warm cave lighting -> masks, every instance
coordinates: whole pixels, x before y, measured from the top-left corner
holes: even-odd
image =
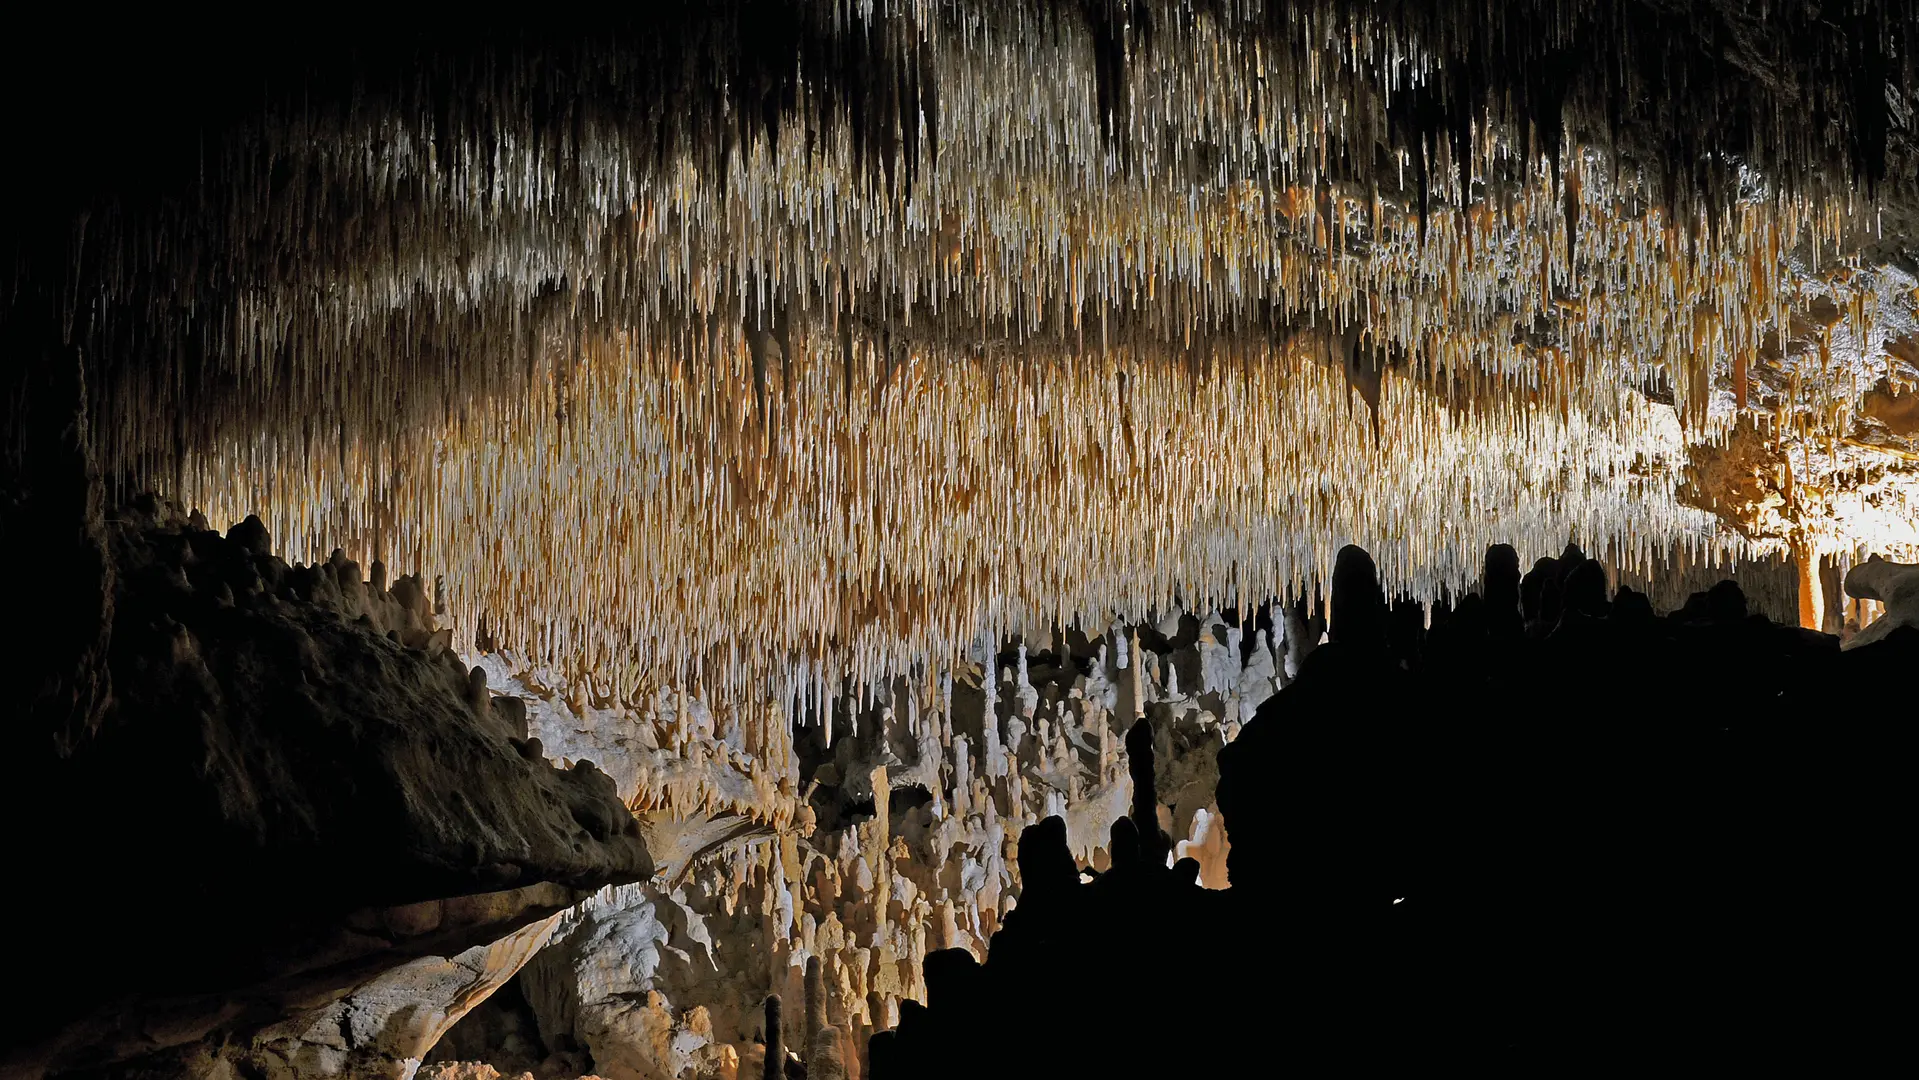
[[[18,983],[39,1000],[0,1043],[0,1079],[875,1080],[925,1076],[1317,1075],[1460,1067],[1551,1077],[1611,1062],[1711,1072],[1806,1036],[1830,1076],[1865,1037],[1816,1040],[1827,1009],[1859,1033],[1885,1025],[1835,956],[1904,966],[1905,946],[1858,929],[1903,822],[1909,746],[1881,727],[1919,663],[1919,10],[1891,0],[731,0],[669,1],[605,27],[315,31],[245,62],[166,39],[94,58],[21,58],[13,98],[52,117],[19,137],[24,216],[6,236],[5,554],[65,595],[12,658],[35,686],[20,708],[13,822],[52,822],[17,854],[34,945]],[[1424,892],[1417,916],[1365,923],[1360,881]],[[1719,896],[1769,898],[1728,916]]]

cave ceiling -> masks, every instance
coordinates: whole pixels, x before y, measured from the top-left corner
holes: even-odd
[[[190,30],[65,46],[8,77],[45,108],[23,128],[50,164],[7,183],[45,211],[13,226],[14,285],[84,358],[94,463],[119,491],[156,489],[223,524],[256,512],[291,558],[322,559],[334,548],[438,579],[462,649],[501,649],[606,703],[685,690],[747,709],[806,701],[899,675],[935,680],[997,636],[1192,607],[1248,606],[1318,587],[1345,542],[1372,550],[1388,587],[1431,599],[1472,579],[1489,542],[1542,553],[1573,539],[1622,565],[1780,551],[1913,552],[1919,432],[1913,9],[1899,3],[1112,3],[865,2],[670,4],[644,20],[511,32],[400,23],[378,40],[333,26],[296,43],[221,45]]]

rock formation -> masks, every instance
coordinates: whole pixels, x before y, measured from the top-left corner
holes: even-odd
[[[604,883],[643,877],[652,870],[636,823],[606,777],[588,764],[557,771],[471,688],[478,682],[446,646],[420,579],[406,576],[375,590],[349,560],[293,567],[272,556],[267,532],[252,518],[221,535],[150,499],[97,524],[112,570],[112,621],[105,654],[85,676],[111,692],[96,724],[70,742],[23,730],[3,797],[19,832],[18,865],[32,868],[39,902],[15,893],[16,916],[49,901],[58,932],[43,911],[15,966],[40,991],[14,1009],[3,1051],[10,1071],[62,1071],[166,1053],[186,1060],[260,1037],[259,1053],[299,1058],[308,1036],[332,1023],[327,1003],[351,993],[359,1029],[338,1037],[326,1068],[359,1054],[406,1060],[458,1013],[457,999],[503,974],[491,949],[525,952],[502,939],[569,906]],[[431,982],[409,1020],[377,1020],[396,1005],[380,978],[418,958],[426,966],[393,977]]]
[[[848,705],[836,721],[801,725],[792,743],[806,798],[787,826],[649,795],[662,809],[642,814],[642,827],[664,872],[652,881],[605,893],[567,916],[555,945],[522,976],[548,1046],[581,1046],[587,1063],[614,1078],[693,1076],[733,1059],[764,1067],[762,1003],[770,993],[807,1006],[784,1010],[783,1044],[804,1058],[829,1021],[850,1074],[862,1069],[869,1038],[931,1000],[928,966],[945,950],[984,961],[990,940],[1028,899],[1019,835],[1046,816],[1059,815],[1071,859],[1093,876],[1145,857],[1167,867],[1186,859],[1193,882],[1224,889],[1240,837],[1225,826],[1215,757],[1239,738],[1247,714],[1344,717],[1354,706],[1314,692],[1339,680],[1330,674],[1287,695],[1277,689],[1289,622],[1263,610],[1252,618],[1176,613],[1152,624],[1010,642],[986,666],[962,671],[950,687],[898,682],[864,706]],[[1633,593],[1608,602],[1604,569],[1574,547],[1549,560],[1559,621],[1540,607],[1525,635],[1517,557],[1509,548],[1488,554],[1488,600],[1434,612],[1431,635],[1399,636],[1366,554],[1355,549],[1341,560],[1346,606],[1332,605],[1340,641],[1298,645],[1296,669],[1349,672],[1356,652],[1393,650],[1414,668],[1468,679],[1488,647],[1557,649],[1587,628],[1638,625]],[[583,739],[588,725],[558,692],[532,710],[549,745]],[[1678,633],[1730,633],[1745,611],[1718,614],[1703,592],[1670,622]],[[656,721],[607,709],[590,721],[601,732],[632,732]],[[1370,710],[1399,699],[1394,665],[1370,679]],[[1320,768],[1300,780],[1339,804],[1341,774]],[[681,776],[694,767],[662,748],[649,777]],[[706,790],[726,790],[728,759],[708,756]],[[1349,757],[1358,750],[1327,731],[1320,752]],[[1123,816],[1129,823],[1123,851],[1110,826]],[[980,747],[1000,746],[998,771]],[[1785,648],[1762,635],[1749,649]]]
[[[1831,687],[1919,662],[1919,631],[1902,627],[1842,654],[1835,639],[1752,617],[1728,582],[1690,611],[1653,619],[1622,594],[1598,614],[1576,603],[1543,635],[1510,634],[1515,609],[1486,613],[1469,626],[1436,616],[1428,648],[1392,653],[1378,637],[1350,631],[1320,649],[1219,755],[1218,804],[1233,839],[1229,890],[1197,888],[1192,863],[1169,869],[1141,856],[1139,815],[1113,824],[1112,866],[1089,882],[1075,875],[1058,818],[1034,824],[1019,839],[1028,895],[993,938],[983,966],[954,951],[927,956],[928,1003],[870,1041],[870,1077],[1247,1075],[1282,1062],[1308,1071],[1393,1072],[1439,1061],[1471,1061],[1497,1072],[1556,1072],[1654,1059],[1749,1068],[1842,1061],[1862,1068],[1900,1038],[1889,996],[1855,976],[1860,951],[1899,947],[1898,874],[1883,861],[1904,828],[1895,807],[1908,730],[1878,710],[1838,724],[1806,707]],[[1153,1020],[1152,1001],[1169,986],[1208,1006],[1207,1038]],[[1333,613],[1379,611],[1377,588],[1357,553],[1332,600]],[[1512,559],[1490,557],[1487,596],[1516,609]],[[1702,682],[1691,673],[1736,661],[1751,664],[1736,684]],[[1875,711],[1905,692],[1885,682],[1872,693]]]
[[[0,84],[16,108],[0,238],[0,562],[16,575],[18,703],[0,796],[20,885],[9,900],[25,994],[0,1037],[0,1071],[69,1076],[483,1075],[640,1080],[1018,1072],[1274,1070],[1286,1056],[1363,1043],[1395,1071],[1433,1071],[1418,1045],[1519,1073],[1571,1043],[1650,1047],[1690,1016],[1729,1041],[1805,982],[1851,986],[1790,926],[1797,902],[1860,954],[1880,952],[1804,880],[1872,891],[1902,747],[1873,721],[1919,621],[1919,6],[1907,0],[1511,0],[725,0],[656,4],[588,22],[542,12],[506,33],[417,16],[309,19],[293,36],[164,15],[17,33]],[[1253,1032],[1264,1060],[1230,1060]]]
[[[1845,593],[1853,598],[1874,601],[1883,606],[1884,612],[1844,643],[1844,648],[1855,648],[1883,640],[1901,627],[1919,628],[1919,565],[1894,563],[1873,554],[1866,562],[1853,566],[1844,579]]]
[[[495,942],[474,947],[451,957],[422,957],[386,971],[332,1002],[253,1033],[248,1050],[228,1049],[223,1056],[242,1074],[282,1080],[330,1077],[407,1080],[439,1040],[465,1014],[512,978],[548,941],[560,916],[556,914],[529,924]]]
[[[1129,730],[1150,743],[1156,807],[1137,810],[1173,833],[1164,843],[1204,859],[1206,884],[1224,888],[1228,843],[1212,800],[1213,756],[1246,714],[1272,696],[1285,638],[1269,620],[1172,615],[1172,638],[1152,632],[1135,648],[1133,627],[1060,634],[1045,642],[1015,642],[942,686],[898,681],[835,720],[801,726],[789,745],[805,797],[751,798],[755,755],[704,752],[697,741],[670,736],[678,713],[591,707],[576,713],[565,689],[543,687],[499,653],[474,658],[495,686],[526,693],[529,730],[544,745],[594,760],[627,785],[657,871],[650,880],[601,893],[562,917],[551,944],[518,978],[544,1047],[579,1047],[587,1064],[612,1080],[693,1076],[737,1062],[764,1062],[762,1001],[771,993],[808,1007],[784,1009],[784,1044],[805,1057],[828,1028],[847,1076],[859,1077],[867,1038],[925,999],[924,958],[946,948],[984,958],[987,941],[1024,894],[1015,836],[1051,812],[1063,813],[1074,856],[1096,868],[1111,864],[1107,826],[1134,801]],[[456,1039],[461,1053],[483,1057],[488,1047]],[[676,709],[698,716],[703,705],[691,699]]]

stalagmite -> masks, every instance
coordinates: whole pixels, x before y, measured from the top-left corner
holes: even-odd
[[[1028,671],[1027,646],[1023,641],[1018,647],[1018,660],[1015,687],[1019,713],[1022,718],[1031,719],[1037,709],[1038,701],[1037,693],[1029,680]]]
[[[471,669],[468,684],[467,698],[469,706],[477,713],[484,716],[490,711],[491,699],[487,685],[487,674],[483,668],[476,666]]]
[[[1131,670],[1132,712],[1134,721],[1144,717],[1145,696],[1142,691],[1142,671],[1144,664],[1139,658],[1137,637],[1136,632],[1132,637],[1132,653],[1135,658]]]
[[[1824,626],[1825,605],[1819,571],[1820,556],[1816,549],[1802,543],[1795,546],[1793,557],[1798,576],[1799,610],[1800,625],[1806,629],[1819,630]]]
[[[804,1029],[810,1048],[820,1032],[826,1025],[825,1016],[825,982],[820,958],[816,955],[808,958],[805,968],[805,1008]]]
[[[764,1041],[765,1051],[763,1071],[764,1080],[784,1080],[785,1074],[786,1053],[783,1038],[781,1000],[778,995],[769,995],[764,1001]]]
[[[807,1062],[807,1080],[847,1080],[848,1075],[843,1055],[840,1030],[828,1024],[813,1032]]]

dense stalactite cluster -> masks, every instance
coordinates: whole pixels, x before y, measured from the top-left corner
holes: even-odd
[[[825,666],[834,681],[942,661],[981,627],[1014,626],[1034,612],[1095,621],[1163,604],[1174,593],[1225,600],[1314,581],[1329,551],[1269,553],[1298,545],[1298,536],[1379,543],[1412,525],[1475,552],[1488,537],[1455,525],[1490,505],[1516,518],[1528,511],[1502,495],[1409,499],[1380,478],[1419,483],[1419,442],[1456,427],[1497,455],[1616,458],[1643,428],[1633,390],[1656,387],[1690,432],[1723,430],[1772,340],[1789,338],[1788,282],[1879,244],[1882,203],[1908,181],[1910,14],[1877,7],[1676,14],[1628,2],[1514,5],[1498,15],[1439,5],[778,4],[693,13],[676,9],[644,33],[578,46],[445,54],[411,70],[365,74],[349,95],[269,101],[205,150],[191,193],[80,219],[64,316],[96,360],[101,459],[129,486],[159,484],[228,517],[259,511],[299,557],[340,545],[441,574],[492,635],[543,659],[571,657],[627,696],[651,683],[684,684],[709,650],[683,612],[806,607],[811,625],[779,625],[761,643]],[[1325,353],[1366,403],[1374,433],[1330,446],[1275,419],[1263,434],[1307,449],[1277,469],[1297,490],[1321,492],[1335,510],[1272,496],[1271,463],[1239,461],[1187,490],[1241,534],[1215,542],[1203,515],[1191,521],[1129,523],[1118,548],[1149,546],[1168,555],[1145,568],[1122,557],[1120,580],[1045,581],[1062,544],[1045,535],[1010,544],[1021,580],[958,560],[901,575],[911,601],[880,568],[908,569],[848,543],[789,549],[763,535],[907,534],[930,515],[917,495],[958,508],[957,542],[997,545],[1034,515],[1011,507],[995,470],[1028,476],[1036,444],[1057,462],[1058,488],[1092,493],[1139,490],[1138,476],[1171,457],[1132,414],[1185,407],[1175,372],[1192,372],[1193,394],[1239,392],[1280,410],[1324,414],[1326,392],[1287,366],[1293,354]],[[1573,495],[1566,517],[1588,543],[1622,544],[1636,556],[1689,531],[1652,490],[1643,513],[1609,514]],[[1385,557],[1389,584],[1428,594],[1458,582],[1445,551]],[[1793,428],[1833,435],[1847,409],[1814,379],[1819,399],[1791,404]],[[1026,433],[986,467],[965,455],[992,445],[968,415],[1014,418]],[[1840,321],[1870,368],[1878,300],[1849,302]],[[1088,421],[1056,421],[1034,382],[1070,384]],[[920,396],[974,383],[956,417],[929,419]],[[1090,454],[1057,453],[1082,422],[1096,435],[1119,427]],[[489,526],[497,514],[552,537],[534,546]],[[1432,415],[1382,415],[1383,383]],[[1248,536],[1261,515],[1285,520],[1292,544]],[[1237,420],[1234,460],[1263,441]],[[771,581],[731,570],[759,558],[777,568]],[[897,499],[903,531],[871,504]],[[898,481],[867,498],[867,476]]]
[[[381,507],[332,496],[331,465],[270,444],[222,457],[190,490],[213,514],[264,503],[276,528],[399,548],[445,575],[453,610],[488,613],[461,631],[513,644],[532,663],[591,671],[590,698],[672,711],[682,690],[724,710],[753,690],[817,713],[823,701],[919,669],[929,694],[980,637],[1164,612],[1183,600],[1251,606],[1324,578],[1337,537],[1374,541],[1394,582],[1429,594],[1471,571],[1457,552],[1503,538],[1555,549],[1569,532],[1606,541],[1628,529],[1642,561],[1678,542],[1712,545],[1711,518],[1675,504],[1644,469],[1676,463],[1682,443],[1670,413],[1628,395],[1611,426],[1522,406],[1469,422],[1405,380],[1386,381],[1376,425],[1337,372],[1295,352],[1220,353],[1203,375],[1115,353],[1109,369],[1028,355],[1016,363],[910,356],[877,399],[840,394],[830,353],[794,361],[795,403],[777,455],[728,421],[740,404],[700,386],[664,357],[615,353],[577,380],[574,402],[599,420],[568,431],[545,414],[410,440],[392,495],[415,516],[382,535]],[[687,446],[685,431],[711,435]]]
[[[1770,344],[1790,336],[1789,283],[1875,241],[1875,207],[1849,185],[1879,174],[1817,145],[1778,108],[1786,83],[1715,83],[1731,110],[1693,148],[1704,169],[1667,173],[1634,142],[1657,118],[1598,109],[1664,68],[1644,23],[1568,4],[1564,23],[1523,21],[1538,55],[1480,54],[1501,28],[1329,6],[1218,11],[882,6],[732,40],[724,18],[683,57],[622,90],[648,49],[588,48],[566,77],[510,53],[463,95],[422,80],[348,105],[272,113],[213,150],[199,199],[152,220],[82,225],[84,325],[101,355],[141,357],[99,372],[99,449],[115,477],[170,486],[218,518],[258,511],[308,559],[336,546],[444,575],[458,610],[482,614],[463,643],[501,642],[620,703],[691,690],[725,709],[820,701],[902,671],[948,669],[974,640],[1037,625],[1138,617],[1176,602],[1250,603],[1314,586],[1346,540],[1378,549],[1389,586],[1429,597],[1461,583],[1487,541],[1551,546],[1568,533],[1639,563],[1677,546],[1735,546],[1674,498],[1672,429],[1644,395],[1668,401],[1689,438],[1724,432]],[[798,74],[763,82],[757,110],[721,94],[682,110],[656,84],[718,71],[765,71],[786,32]],[[1550,94],[1539,86],[1552,51],[1613,25],[1628,39],[1616,76],[1602,63]],[[1877,304],[1860,300],[1839,321],[1871,368]],[[1830,431],[1844,410],[1807,402],[1793,429]],[[1897,54],[1903,22],[1868,22],[1871,48]],[[1832,166],[1794,172],[1783,147]]]

